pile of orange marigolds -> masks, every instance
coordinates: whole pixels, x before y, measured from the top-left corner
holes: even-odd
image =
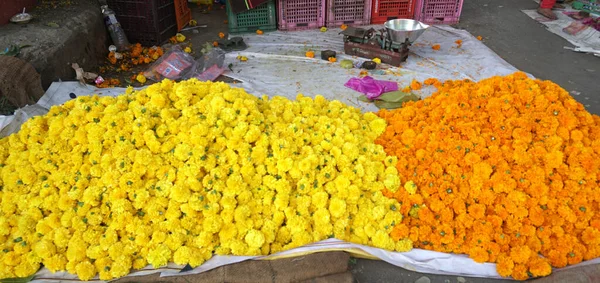
[[[600,118],[589,113],[564,90],[552,82],[529,79],[523,72],[504,77],[495,77],[476,83],[468,81],[448,81],[442,84],[430,79],[424,83],[437,86],[439,90],[429,98],[416,102],[409,102],[400,109],[392,111],[381,110],[378,115],[388,121],[387,131],[377,140],[389,154],[399,157],[397,168],[403,181],[410,180],[403,190],[386,194],[402,203],[401,212],[405,217],[401,224],[395,226],[391,236],[396,239],[411,238],[415,247],[438,251],[468,254],[475,262],[495,262],[500,275],[521,280],[550,274],[553,267],[562,267],[600,256],[600,227],[598,178],[600,174]]]

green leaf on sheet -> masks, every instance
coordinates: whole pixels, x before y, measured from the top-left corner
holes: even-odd
[[[374,103],[378,108],[383,109],[394,109],[401,108],[403,103],[410,101],[419,101],[419,96],[415,94],[411,93],[397,92],[389,92],[391,93],[386,93],[379,97]]]
[[[400,91],[395,91],[393,92],[388,92],[383,94],[376,99],[379,100],[387,102],[398,102],[417,101],[420,97],[412,93],[408,93]]]
[[[367,96],[362,95],[358,97],[358,100],[364,102],[373,102],[366,97]]]

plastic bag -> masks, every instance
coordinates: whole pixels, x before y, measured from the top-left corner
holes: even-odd
[[[368,99],[374,99],[378,97],[385,92],[390,92],[398,90],[398,85],[396,82],[388,81],[376,80],[371,77],[367,76],[363,78],[352,78],[344,84],[344,86],[365,94]]]
[[[573,22],[568,26],[564,28],[563,27],[563,32],[564,32],[571,35],[576,35],[576,34],[589,27],[584,24],[580,22]]]
[[[195,62],[193,70],[189,73],[189,78],[195,78],[201,81],[213,81],[223,73],[226,69],[224,65],[225,57],[225,52],[218,48],[213,48],[201,57]]]
[[[187,73],[191,71],[195,63],[194,57],[184,52],[179,46],[175,45],[152,65],[144,74],[149,79],[156,81],[160,81],[165,78],[173,80],[178,80],[186,77]]]

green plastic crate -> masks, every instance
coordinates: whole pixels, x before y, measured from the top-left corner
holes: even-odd
[[[581,0],[577,1],[573,1],[572,6],[574,9],[585,11],[599,15],[600,15],[600,0]]]
[[[229,1],[226,1],[226,10],[228,17],[228,28],[230,34],[249,33],[253,33],[257,30],[268,31],[273,31],[277,29],[276,10],[274,0],[271,0],[260,5],[253,9],[236,14],[232,13]]]

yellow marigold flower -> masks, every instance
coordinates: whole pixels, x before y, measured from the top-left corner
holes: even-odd
[[[92,279],[96,274],[96,270],[93,264],[86,260],[87,261],[80,262],[76,267],[77,276],[78,276],[80,280],[86,281]]]
[[[331,216],[338,218],[343,216],[346,212],[346,203],[344,200],[336,198],[332,198],[330,201],[329,209]]]
[[[411,194],[411,195],[416,193],[417,189],[417,186],[413,181],[409,181],[405,183],[404,188],[405,190]]]
[[[148,263],[152,265],[155,269],[156,268],[167,265],[168,262],[171,257],[171,252],[166,245],[161,244],[149,251],[148,255],[147,260],[148,258]]]
[[[245,241],[248,246],[252,248],[259,248],[264,244],[265,240],[265,238],[262,232],[253,229],[249,231],[248,232],[245,237]]]

